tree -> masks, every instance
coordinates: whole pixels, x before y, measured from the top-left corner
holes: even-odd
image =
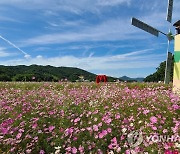
[[[166,61],[162,62],[161,62],[158,68],[155,69],[158,70],[154,73],[148,76],[143,80],[146,82],[153,82],[164,81],[165,75]],[[170,79],[172,82],[173,78],[173,74],[174,60],[174,56],[172,59],[171,72]]]
[[[0,81],[11,81],[11,79],[8,75],[4,74],[0,74]]]

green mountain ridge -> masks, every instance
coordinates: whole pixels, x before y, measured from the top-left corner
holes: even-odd
[[[96,75],[87,71],[78,68],[70,67],[56,67],[48,65],[46,66],[36,65],[24,66],[26,65],[10,66],[6,66],[0,65],[0,81],[43,81],[56,81],[63,80],[67,79],[68,81],[75,82],[75,81],[81,79],[78,77],[83,76],[84,80],[93,81],[95,81]],[[113,81],[117,79],[118,78],[108,77],[108,81]]]
[[[56,67],[48,65],[47,66],[35,65],[26,66],[24,65],[12,66],[8,66],[0,65],[0,81],[50,81],[57,81],[66,79],[69,81],[74,82],[81,79],[78,77],[83,76],[84,81],[85,80],[91,81],[95,81],[96,75],[87,71],[78,68],[70,67]],[[131,82],[135,81],[142,82],[142,81],[147,82],[153,82],[164,81],[165,71],[166,62],[165,61],[161,63],[160,63],[159,67],[156,68],[156,72],[152,74],[151,74],[145,78],[132,78],[125,76],[119,78],[120,81],[126,81]],[[108,82],[112,82],[118,79],[118,78],[108,76]],[[172,59],[171,76],[171,82],[173,78],[173,66],[174,58]]]

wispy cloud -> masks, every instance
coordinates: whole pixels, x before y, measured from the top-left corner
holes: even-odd
[[[88,50],[95,49],[103,47],[103,48],[107,48],[109,50],[114,50],[124,48],[130,48],[135,46],[136,45],[122,44],[118,43],[120,44],[107,43],[107,42],[105,43],[99,43],[91,44],[85,43],[87,44],[80,43],[76,45],[70,45],[59,47],[56,49],[60,51],[66,50],[65,51],[80,50]],[[43,50],[44,48],[41,49],[40,47],[40,50]],[[39,48],[36,49],[39,50]],[[46,48],[45,49],[46,51]]]
[[[120,18],[116,18],[118,19],[114,19],[106,21],[98,25],[91,27],[93,26],[86,27],[83,29],[76,32],[66,32],[62,33],[48,34],[43,35],[28,39],[23,42],[24,45],[34,45],[47,44],[66,43],[71,42],[90,41],[111,41],[124,40],[136,38],[136,39],[139,38],[143,39],[145,37],[138,35],[140,36],[135,36],[131,35],[137,32],[137,30],[133,28],[130,24],[130,20],[123,20]]]
[[[151,53],[151,49],[147,49],[147,50],[136,51],[124,54],[120,54],[115,56],[107,56],[97,57],[93,56],[93,52],[87,57],[78,58],[74,56],[68,56],[56,57],[46,58],[40,55],[34,58],[27,60],[22,59],[0,62],[0,64],[2,63],[8,65],[14,65],[21,64],[28,65],[35,64],[44,65],[61,66],[78,67],[87,70],[91,71],[100,70],[115,70],[120,69],[141,68],[156,67],[163,58],[162,57],[166,55],[164,54],[153,54]]]
[[[98,5],[105,6],[115,6],[120,5],[124,3],[129,5],[131,1],[132,0],[98,0]]]
[[[51,29],[56,30],[66,28],[67,30],[67,27],[69,31],[73,31],[75,29],[81,29],[88,25],[85,21],[81,20],[72,20],[74,21],[70,20],[66,20],[62,19],[59,20],[55,19],[54,21],[50,21],[46,22],[48,23],[48,26],[46,26],[47,29]]]
[[[10,17],[4,16],[1,15],[0,17],[0,21],[13,22],[20,22],[20,21]]]
[[[15,54],[10,53],[6,51],[6,48],[0,47],[0,58],[13,56]]]
[[[62,26],[63,25],[67,27],[68,25],[71,29],[72,30],[62,32],[60,33],[51,33],[33,37],[24,41],[23,40],[23,44],[28,45],[37,45],[46,44],[67,43],[71,42],[92,41],[117,41],[135,39],[144,39],[152,36],[143,34],[147,34],[138,29],[132,26],[130,21],[130,17],[125,19],[120,17],[104,20],[100,23],[99,23],[92,25],[88,25],[82,26],[84,21],[70,21],[62,20],[61,23],[56,23],[50,22],[49,24],[54,27]],[[151,13],[144,15],[140,15],[136,17],[143,21],[160,30],[164,31],[165,33],[168,32],[169,24],[165,19],[166,18],[166,14],[165,9],[162,11],[155,11]]]
[[[55,0],[25,0],[27,1],[21,0],[11,0],[9,1],[5,0],[1,0],[0,3],[2,5],[9,5],[21,8],[22,7],[24,7],[26,9],[45,9],[49,11],[50,9],[50,12],[48,13],[52,14],[52,10],[54,10],[53,12],[55,11],[64,10],[72,12],[77,13],[77,14],[83,11],[93,11],[99,9],[98,6],[101,5],[111,6],[125,4],[129,4],[131,0],[94,0],[88,1],[90,0],[78,0],[74,1],[70,0],[63,0],[59,1]]]

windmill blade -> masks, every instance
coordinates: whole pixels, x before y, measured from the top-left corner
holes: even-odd
[[[132,22],[131,23],[132,25],[141,29],[149,33],[158,37],[159,35],[159,33],[160,31],[145,23],[135,18],[132,18]]]
[[[168,5],[167,12],[167,16],[166,20],[171,23],[172,22],[172,18],[173,4],[173,0],[168,0]]]

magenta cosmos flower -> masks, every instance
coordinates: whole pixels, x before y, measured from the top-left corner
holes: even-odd
[[[154,123],[152,124],[157,123],[157,118],[154,116],[150,117],[151,124],[152,123]]]

